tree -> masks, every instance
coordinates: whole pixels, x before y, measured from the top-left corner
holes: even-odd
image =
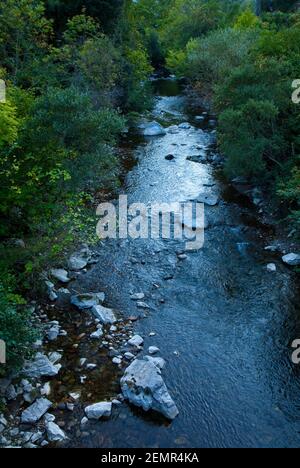
[[[262,10],[262,0],[255,0],[255,12],[257,16],[261,16]]]

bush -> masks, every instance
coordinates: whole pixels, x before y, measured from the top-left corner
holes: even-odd
[[[30,310],[24,305],[24,301],[20,296],[13,294],[13,285],[14,281],[12,276],[8,275],[4,276],[2,271],[0,283],[0,339],[4,340],[6,344],[6,352],[7,364],[0,367],[0,374],[4,375],[11,370],[19,369],[24,360],[30,358],[33,352],[32,345],[39,335],[32,327]]]

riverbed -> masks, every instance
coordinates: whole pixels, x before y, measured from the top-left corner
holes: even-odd
[[[281,263],[279,257],[263,249],[273,241],[273,228],[256,223],[256,208],[240,199],[233,189],[224,183],[213,166],[189,161],[187,157],[214,148],[214,129],[207,115],[202,122],[188,108],[179,86],[174,80],[162,80],[155,85],[157,90],[153,118],[165,126],[189,122],[191,127],[159,137],[145,138],[137,135],[132,128],[124,139],[121,150],[130,167],[121,192],[128,195],[129,202],[182,202],[196,199],[199,194],[212,191],[221,197],[217,206],[204,208],[208,225],[203,249],[187,253],[187,258],[181,261],[177,255],[184,250],[184,243],[176,240],[134,240],[130,239],[110,240],[101,243],[98,248],[99,262],[78,281],[74,288],[78,291],[105,291],[107,299],[105,305],[114,308],[122,318],[135,316],[139,318],[134,324],[134,330],[145,338],[144,355],[150,345],[158,346],[166,364],[163,376],[169,390],[179,409],[179,415],[171,424],[155,413],[146,413],[125,403],[115,408],[111,420],[91,424],[82,431],[75,431],[69,446],[90,447],[295,447],[300,445],[300,369],[291,362],[291,342],[300,336],[300,317],[295,283],[291,271]],[[97,384],[85,399],[92,403],[112,397],[119,392],[119,379],[123,372],[110,363],[104,364],[101,372],[94,374]],[[143,291],[150,310],[140,310],[130,298],[130,294]],[[277,271],[273,273],[266,271],[266,264],[276,262]],[[169,154],[175,155],[173,160],[164,159]]]

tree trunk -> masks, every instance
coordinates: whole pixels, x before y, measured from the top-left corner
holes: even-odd
[[[261,16],[262,10],[262,0],[255,0],[255,12],[257,16]]]

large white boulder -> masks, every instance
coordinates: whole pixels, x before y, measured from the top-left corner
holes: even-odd
[[[168,419],[173,420],[179,413],[177,408],[167,389],[167,388],[162,378],[160,369],[150,360],[139,360],[137,359],[131,363],[129,367],[125,371],[124,375],[121,380],[122,393],[127,400],[133,404],[144,409],[145,411],[154,410],[162,414]]]

